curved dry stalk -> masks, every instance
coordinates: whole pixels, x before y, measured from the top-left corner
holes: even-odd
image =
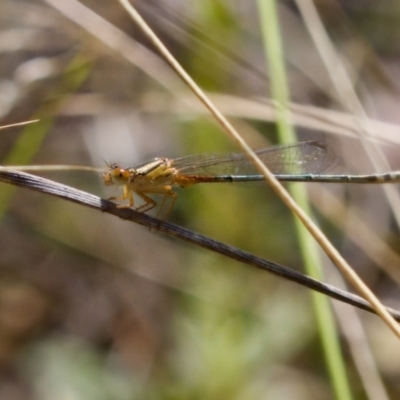
[[[35,120],[31,120],[17,123],[1,126],[0,125],[0,130],[9,129],[9,128],[18,127],[26,125],[37,122],[40,120],[38,119],[33,119]]]
[[[6,183],[46,194],[104,212],[141,225],[218,253],[246,264],[252,267],[258,268],[316,291],[335,299],[372,313],[378,314],[364,299],[356,295],[309,277],[296,271],[237,248],[217,241],[187,229],[152,217],[127,208],[121,209],[111,202],[94,195],[54,181],[19,171],[14,171],[3,167],[0,171],[0,182]],[[389,308],[384,309],[400,322],[400,311]]]
[[[28,171],[58,171],[83,171],[90,172],[101,173],[105,172],[105,168],[101,168],[85,166],[75,165],[29,165],[25,166],[8,166],[0,167],[0,170]]]
[[[121,4],[144,33],[171,66],[199,99],[207,108],[228,135],[235,140],[260,172],[274,191],[278,194],[281,199],[287,206],[298,218],[319,244],[324,251],[343,274],[353,287],[355,287],[372,306],[394,333],[400,338],[400,327],[386,310],[372,291],[364,283],[323,233],[305,212],[297,204],[290,195],[261,161],[239,134],[187,73],[167,49],[128,0],[118,0]]]
[[[343,231],[346,225],[346,237],[360,249],[395,282],[400,286],[400,272],[398,267],[400,264],[400,257],[397,252],[390,247],[357,213],[355,209],[347,209],[339,200],[335,195],[323,187],[318,187],[318,195],[313,196],[313,191],[311,197],[316,208],[324,217],[330,221],[339,229]]]

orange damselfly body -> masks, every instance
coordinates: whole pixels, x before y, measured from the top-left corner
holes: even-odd
[[[186,156],[174,159],[160,158],[129,168],[124,168],[116,164],[110,164],[108,171],[102,175],[105,185],[123,186],[123,196],[109,199],[120,201],[128,200],[127,204],[119,204],[120,208],[134,207],[134,193],[144,200],[144,204],[135,209],[140,212],[146,212],[156,207],[157,202],[149,196],[161,194],[164,198],[159,210],[162,210],[167,198],[172,199],[165,216],[172,208],[178,196],[173,187],[185,187],[200,183],[247,182],[264,181],[264,176],[260,174],[245,154],[202,154]],[[277,146],[271,146],[255,152],[279,181],[296,182],[360,183],[383,183],[400,181],[400,171],[367,175],[329,174],[322,173],[333,165],[336,158],[326,145],[315,141],[307,141],[291,145]]]

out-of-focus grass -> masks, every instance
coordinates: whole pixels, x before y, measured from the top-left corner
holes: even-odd
[[[281,31],[276,1],[269,1],[259,0],[260,19],[265,45],[265,51],[271,77],[271,92],[273,100],[276,101],[277,125],[280,141],[287,144],[299,141],[291,123],[290,102],[290,94],[284,58],[284,50],[281,39]],[[315,316],[327,366],[336,398],[341,399],[352,399],[351,392],[346,370],[346,364],[341,350],[333,311],[327,298],[316,293],[311,293],[315,310]],[[306,273],[316,279],[323,280],[322,258],[315,240],[309,233],[304,225],[295,217],[295,223],[298,240]],[[308,215],[312,214],[310,203],[305,186],[289,185],[290,193],[298,204]]]
[[[91,65],[84,55],[78,54],[67,66],[60,77],[59,82],[55,82],[52,91],[34,113],[31,119],[37,119],[38,121],[31,125],[25,127],[2,162],[3,165],[28,165],[33,162],[34,157],[40,149],[44,140],[49,133],[54,124],[55,115],[58,113],[63,104],[67,101],[68,97],[75,93],[82,86],[91,70]],[[0,195],[0,220],[4,215],[12,199],[15,189],[15,187],[3,185]]]

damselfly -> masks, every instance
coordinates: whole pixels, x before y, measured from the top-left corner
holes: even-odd
[[[162,195],[164,199],[160,207],[162,211],[166,199],[170,198],[171,202],[166,213],[167,215],[177,199],[177,194],[173,187],[186,187],[197,183],[246,182],[262,181],[266,179],[256,169],[252,162],[243,154],[201,154],[181,157],[176,159],[158,158],[131,168],[124,168],[116,164],[108,165],[109,170],[103,174],[104,184],[109,185],[123,186],[123,196],[110,198],[119,201],[128,200],[128,205],[118,204],[118,208],[134,207],[134,193],[144,200],[144,204],[135,209],[140,212],[146,212],[154,208],[158,204],[148,195]],[[336,157],[325,145],[315,141],[308,141],[292,145],[280,146],[272,146],[255,152],[258,156],[268,167],[279,181],[296,182],[360,183],[387,183],[400,181],[400,171],[367,175],[321,174],[335,163]]]

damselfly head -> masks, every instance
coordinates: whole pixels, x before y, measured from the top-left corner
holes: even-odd
[[[131,176],[131,170],[120,167],[118,164],[108,164],[106,165],[110,168],[107,172],[103,173],[102,176],[104,183],[107,186],[114,185],[126,185],[129,180]]]

